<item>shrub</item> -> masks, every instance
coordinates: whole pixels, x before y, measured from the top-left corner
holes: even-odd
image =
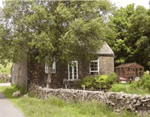
[[[76,88],[81,88],[81,86],[82,80],[76,80],[74,86]]]
[[[88,76],[84,78],[81,80],[81,87],[85,86],[86,87],[90,88],[94,87],[95,77],[93,76]]]
[[[150,92],[150,75],[146,73],[145,72],[141,79],[137,82],[137,86],[140,87],[145,88],[143,89],[148,89]]]
[[[115,84],[115,82],[118,78],[116,74],[117,73],[112,73],[109,75],[108,76],[106,80],[107,84],[112,85],[114,82]]]
[[[81,87],[85,86],[86,87],[91,89],[98,88],[106,88],[106,83],[107,75],[99,75],[97,76],[89,76],[84,78],[80,81],[76,83],[76,86],[80,84]]]
[[[106,88],[107,83],[106,82],[108,76],[106,75],[97,75],[99,76],[95,77],[95,87],[98,88]]]
[[[111,73],[109,76],[105,75],[92,76],[88,76],[79,81],[76,81],[75,83],[75,87],[81,88],[81,87],[85,86],[87,88],[94,89],[95,88],[99,88],[97,89],[102,88],[106,88],[109,86],[107,85],[112,85],[117,79],[117,75],[115,73]]]

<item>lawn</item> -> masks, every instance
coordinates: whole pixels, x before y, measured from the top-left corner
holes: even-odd
[[[124,84],[118,83],[120,84],[113,84],[110,90],[108,91],[117,92],[121,92],[121,91],[125,93],[136,94],[137,94],[145,96],[146,95],[150,95],[150,92],[148,90],[140,88],[134,87],[132,86],[135,84],[130,84],[128,83]]]
[[[33,97],[25,98],[21,97],[17,98],[12,97],[12,93],[18,89],[14,87],[0,87],[0,92],[4,92],[2,93],[13,103],[22,110],[22,111],[26,117],[139,117],[133,113],[131,113],[123,111],[121,115],[120,115],[115,112],[110,108],[103,104],[92,101],[93,102],[82,102],[76,103],[72,102],[68,103],[62,100],[55,97],[50,98],[45,100],[39,99]]]

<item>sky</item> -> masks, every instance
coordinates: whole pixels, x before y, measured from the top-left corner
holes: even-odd
[[[0,0],[0,7],[2,7],[2,0]]]
[[[120,6],[125,7],[129,4],[134,3],[135,3],[135,7],[136,6],[140,5],[146,7],[148,10],[149,6],[149,0],[109,0],[112,1],[114,3],[118,4],[116,5],[120,7]]]
[[[114,3],[116,3],[118,7],[123,6],[121,7],[126,7],[128,4],[135,3],[136,6],[139,5],[145,6],[148,10],[149,6],[149,0],[109,0],[112,1]],[[0,8],[2,5],[2,1],[4,0],[0,0]]]

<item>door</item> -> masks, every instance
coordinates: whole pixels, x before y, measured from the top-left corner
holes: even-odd
[[[71,61],[70,65],[69,63],[68,66],[68,80],[74,80],[78,79],[78,62],[76,61]]]

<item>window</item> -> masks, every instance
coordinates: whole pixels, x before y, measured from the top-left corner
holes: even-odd
[[[45,62],[46,60],[45,65],[45,73],[48,73],[46,74],[51,73],[56,73],[56,60],[54,55],[53,59],[52,68],[53,69],[49,70],[48,59],[48,57],[44,58],[46,59]]]
[[[76,61],[71,61],[70,65],[69,63],[68,66],[68,80],[74,80],[78,79],[78,62]]]
[[[90,65],[90,74],[93,75],[98,75],[99,73],[99,59],[95,60],[91,60]]]

